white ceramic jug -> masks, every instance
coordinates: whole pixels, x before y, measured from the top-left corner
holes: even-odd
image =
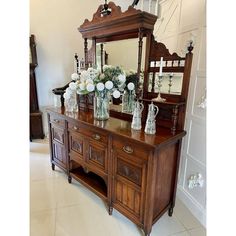
[[[133,116],[132,121],[131,128],[135,130],[141,130],[142,126],[141,128],[141,120],[142,112],[144,108],[144,105],[137,100],[135,103],[134,108]]]
[[[147,134],[155,134],[156,132],[156,119],[155,119],[159,111],[159,110],[158,106],[154,105],[153,102],[150,104],[149,104],[147,120],[146,119],[145,132]]]

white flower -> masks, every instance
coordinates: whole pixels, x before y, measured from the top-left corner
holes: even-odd
[[[135,71],[131,69],[127,72],[126,71],[126,75],[129,76],[137,73],[135,72],[137,71]]]
[[[113,68],[112,67],[111,65],[104,65],[103,68],[103,70],[105,70],[109,68]]]
[[[134,90],[135,86],[134,83],[130,82],[130,84],[129,82],[127,86],[129,90]]]
[[[90,67],[86,70],[90,73],[93,73],[94,71],[95,70],[91,67]]]
[[[103,91],[105,87],[103,83],[99,82],[96,86],[98,91]]]
[[[113,93],[113,97],[115,98],[119,98],[120,96],[120,92],[117,90],[116,89]]]
[[[86,82],[86,84],[93,84],[93,80],[91,79],[87,79]]]
[[[110,90],[111,89],[113,88],[113,82],[111,81],[107,81],[105,84],[106,89]]]
[[[90,83],[88,84],[87,84],[86,88],[88,92],[90,92],[94,91],[95,87],[94,84]]]
[[[79,84],[80,91],[81,90],[85,90],[85,83],[83,82]]]
[[[78,85],[74,82],[72,82],[69,84],[69,88],[72,90],[76,90],[77,86]]]
[[[125,74],[120,74],[118,77],[118,79],[122,85],[126,80],[126,78]]]
[[[86,71],[82,71],[81,74],[81,80],[80,78],[81,82],[87,81],[85,80],[90,79],[90,76],[88,72]]]
[[[89,73],[90,79],[94,80],[98,73],[98,70],[95,69],[90,67],[91,68],[88,68],[87,72]]]
[[[75,80],[79,79],[79,75],[77,73],[73,73],[71,76],[72,81],[73,80]]]
[[[105,78],[105,75],[102,73],[100,76],[100,78],[101,80]]]

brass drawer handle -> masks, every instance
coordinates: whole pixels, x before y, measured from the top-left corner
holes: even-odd
[[[60,121],[58,119],[54,119],[54,122],[59,123]]]
[[[74,128],[73,126],[74,130],[78,130],[78,127],[74,126]]]
[[[123,151],[129,154],[132,154],[133,153],[133,149],[129,146],[124,146],[123,149]]]
[[[93,134],[92,138],[93,136],[93,139],[98,140],[102,139],[101,138],[101,136],[97,134]]]

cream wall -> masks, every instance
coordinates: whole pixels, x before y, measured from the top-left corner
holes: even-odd
[[[84,1],[80,0],[30,0],[30,33],[35,35],[37,44],[38,66],[36,69],[36,78],[38,97],[40,109],[44,112],[44,129],[47,136],[47,126],[45,112],[45,107],[53,105],[54,102],[51,90],[56,87],[64,86],[68,82],[70,81],[70,77],[74,70],[74,53],[77,52],[79,57],[83,57],[83,40],[81,35],[77,29],[83,22],[85,18],[91,19],[98,6],[105,1],[99,0],[88,0]]]
[[[130,39],[111,42],[107,42],[104,47],[104,50],[109,54],[108,57],[108,64],[113,65],[117,65],[121,66],[124,70],[128,70],[133,69],[131,70],[137,71],[138,59],[138,38],[136,39]],[[142,70],[144,69],[145,49],[145,46],[142,51],[141,71]],[[146,43],[146,39],[144,37],[143,41],[143,45],[147,44]]]

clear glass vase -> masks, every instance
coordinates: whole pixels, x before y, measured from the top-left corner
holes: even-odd
[[[109,119],[109,93],[106,91],[103,91],[95,93],[94,100],[94,118],[98,120],[105,120]]]
[[[70,112],[74,112],[78,111],[78,107],[77,102],[76,93],[75,93],[71,95],[70,98],[65,100],[65,103],[66,111]]]
[[[134,91],[126,90],[125,89],[122,99],[122,112],[131,113],[133,113],[134,109],[135,98],[135,94]]]

